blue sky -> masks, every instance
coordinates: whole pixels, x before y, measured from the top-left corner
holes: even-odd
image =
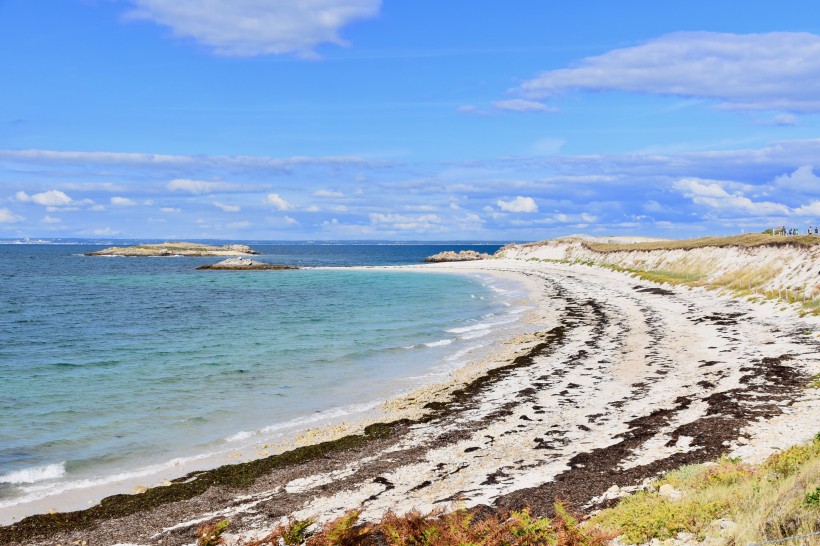
[[[678,237],[740,233],[782,224],[802,228],[820,223],[820,6],[810,1],[679,2],[590,0],[585,2],[421,0],[0,0],[0,237],[218,238],[241,239],[535,240],[573,233]]]

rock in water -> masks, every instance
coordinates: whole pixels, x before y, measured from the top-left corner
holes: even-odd
[[[423,262],[430,263],[449,262],[470,261],[488,259],[492,256],[486,253],[482,253],[472,250],[463,250],[457,253],[453,251],[445,251],[428,257],[423,260]]]
[[[299,268],[293,266],[274,264],[240,257],[238,258],[229,258],[214,264],[205,265],[197,267],[198,270],[294,270]]]

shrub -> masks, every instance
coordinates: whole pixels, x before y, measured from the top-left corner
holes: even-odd
[[[202,525],[197,529],[197,546],[217,546],[225,544],[225,542],[221,535],[222,535],[229,525],[229,522],[226,518],[222,520],[209,522]]]

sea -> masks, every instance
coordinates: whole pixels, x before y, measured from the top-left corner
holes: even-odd
[[[252,243],[261,260],[300,267],[289,271],[199,271],[195,268],[221,258],[171,257],[88,257],[83,254],[103,248],[102,242],[73,241],[60,244],[0,244],[0,522],[19,518],[21,505],[41,506],[61,494],[77,492],[72,498],[95,498],[95,488],[106,484],[109,492],[157,474],[172,479],[196,461],[232,453],[248,453],[308,429],[343,420],[353,421],[391,398],[429,383],[445,381],[449,374],[521,327],[523,287],[485,274],[434,274],[405,269],[360,267],[417,264],[425,257],[447,249],[495,252],[501,244],[313,243]]]

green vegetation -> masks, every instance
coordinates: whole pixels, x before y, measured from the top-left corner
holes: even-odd
[[[639,250],[649,251],[654,250],[672,250],[681,249],[685,250],[708,247],[724,247],[735,246],[740,247],[775,246],[789,246],[810,247],[820,244],[820,237],[812,235],[782,236],[776,236],[768,234],[745,234],[736,236],[720,237],[709,237],[696,239],[655,241],[638,243],[611,244],[607,243],[584,242],[581,244],[594,251],[604,253]]]
[[[292,521],[273,530],[271,534],[257,541],[243,542],[243,546],[274,546],[283,542],[287,545],[304,544],[308,546],[355,546],[369,544],[387,544],[391,546],[504,546],[509,545],[534,546],[538,545],[561,546],[602,546],[615,535],[581,525],[561,503],[555,503],[555,518],[535,518],[527,510],[508,513],[481,514],[463,509],[448,513],[435,512],[425,515],[415,511],[400,517],[389,511],[379,523],[363,524],[359,522],[360,510],[352,510],[341,517],[315,529],[312,533],[306,533],[306,522]],[[293,536],[298,536],[301,542],[289,542]]]
[[[197,542],[197,546],[218,546],[225,543],[222,535],[229,525],[229,521],[226,519],[221,520],[204,524],[197,529],[197,534],[198,538]]]
[[[506,513],[459,509],[451,513],[435,512],[425,515],[415,511],[401,516],[388,512],[378,523],[362,523],[360,510],[352,510],[325,525],[315,525],[313,520],[292,520],[276,528],[261,540],[239,542],[244,546],[302,545],[311,546],[347,546],[377,544],[396,546],[536,546],[602,546],[617,535],[624,543],[635,544],[672,538],[682,531],[700,540],[710,538],[710,544],[742,545],[820,531],[820,437],[819,433],[810,444],[793,447],[770,457],[762,465],[754,466],[726,456],[713,463],[684,466],[649,484],[646,489],[624,498],[615,506],[581,522],[583,518],[572,515],[561,502],[554,503],[554,518],[535,518],[528,510]]]
[[[734,459],[724,458],[711,465],[692,465],[673,471],[654,483],[650,489],[625,498],[616,506],[593,517],[588,524],[620,534],[625,543],[643,543],[653,538],[664,539],[673,537],[679,532],[689,533],[701,539],[708,535],[721,538],[724,544],[745,544],[788,537],[793,535],[820,531],[820,494],[816,486],[820,481],[820,433],[810,444],[794,447],[774,455],[757,468]],[[734,522],[722,531],[715,522],[718,518]],[[665,484],[671,486],[676,495],[661,495]]]

